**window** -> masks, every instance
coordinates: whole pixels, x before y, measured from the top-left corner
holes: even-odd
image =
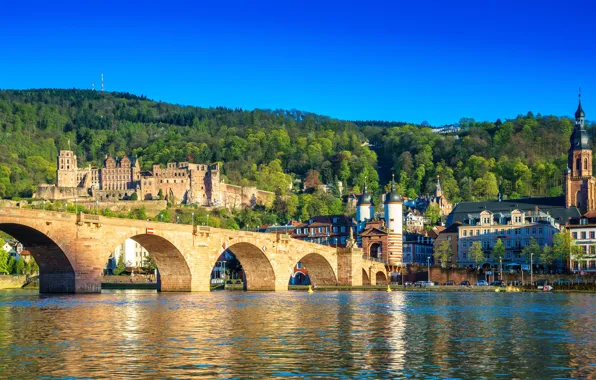
[[[340,230],[343,234],[345,231],[345,226],[341,226],[341,230]]]
[[[333,232],[338,232],[338,230],[337,226],[333,226]]]
[[[595,239],[595,231],[590,231],[590,239]]]
[[[507,240],[506,246],[508,247],[506,248],[510,248],[511,246],[511,241],[509,240]]]
[[[577,239],[577,232],[573,232],[573,234],[572,234],[574,239]]]
[[[465,241],[462,242],[462,247],[465,248],[467,248],[467,242]]]
[[[541,228],[539,228],[538,233],[541,234],[543,233],[543,229]]]
[[[581,239],[586,239],[586,232],[584,231],[582,232],[581,233]]]
[[[480,231],[478,228],[476,231],[476,236],[478,236],[480,232]]]
[[[532,228],[532,235],[536,235],[536,228]]]
[[[467,230],[463,230],[463,236],[466,237],[467,235]]]

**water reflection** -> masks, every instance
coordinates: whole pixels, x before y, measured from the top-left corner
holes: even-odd
[[[297,375],[377,378],[381,377],[428,376],[461,378],[494,377],[596,377],[596,315],[595,296],[587,294],[422,293],[320,292],[310,295],[303,293],[233,293],[227,292],[176,294],[165,294],[143,291],[113,291],[98,295],[44,296],[14,292],[0,292],[0,355],[2,372],[17,377],[47,376],[56,377],[186,377],[198,375],[207,377],[286,376]]]

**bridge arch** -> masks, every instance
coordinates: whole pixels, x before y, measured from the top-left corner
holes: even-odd
[[[154,260],[157,266],[158,272],[157,284],[160,291],[191,291],[192,281],[192,275],[187,261],[181,250],[166,238],[156,234],[138,234],[126,237],[136,242],[146,249],[149,254]],[[126,241],[126,238],[113,246],[105,260],[106,263],[109,257],[122,242]]]
[[[264,252],[252,243],[244,242],[237,242],[226,248],[234,254],[241,264],[244,272],[245,280],[245,289],[252,291],[272,291],[276,290],[276,278],[274,270],[269,259]],[[216,264],[213,262],[211,266],[212,267]]]
[[[386,273],[381,271],[378,271],[376,274],[376,285],[388,285]]]
[[[299,261],[303,264],[309,276],[311,283],[318,286],[334,286],[338,284],[337,277],[330,262],[323,255],[313,252],[308,254],[299,259],[295,264],[296,265]]]
[[[368,274],[366,270],[363,267],[362,272],[362,285],[371,285],[371,282]]]
[[[76,291],[75,282],[75,272],[72,264],[64,249],[53,239],[45,233],[41,232],[38,228],[18,223],[0,223],[0,230],[10,235],[23,244],[24,249],[28,250],[34,258],[39,267],[39,288],[41,293],[73,293]]]

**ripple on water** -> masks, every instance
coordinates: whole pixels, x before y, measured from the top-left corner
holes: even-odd
[[[2,371],[16,377],[132,377],[243,377],[252,376],[275,377],[355,377],[372,378],[419,377],[456,378],[499,377],[596,377],[596,315],[595,296],[588,294],[543,294],[380,292],[253,293],[229,292],[170,294],[142,291],[111,291],[96,295],[41,296],[30,292],[0,292],[0,354]]]

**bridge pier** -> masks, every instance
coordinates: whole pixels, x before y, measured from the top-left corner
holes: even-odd
[[[39,293],[76,293],[75,280],[75,274],[72,272],[64,272],[62,273],[40,273],[39,278]]]
[[[185,275],[169,275],[165,276],[158,275],[157,283],[159,291],[164,292],[188,292],[193,291],[192,284],[192,277]]]

